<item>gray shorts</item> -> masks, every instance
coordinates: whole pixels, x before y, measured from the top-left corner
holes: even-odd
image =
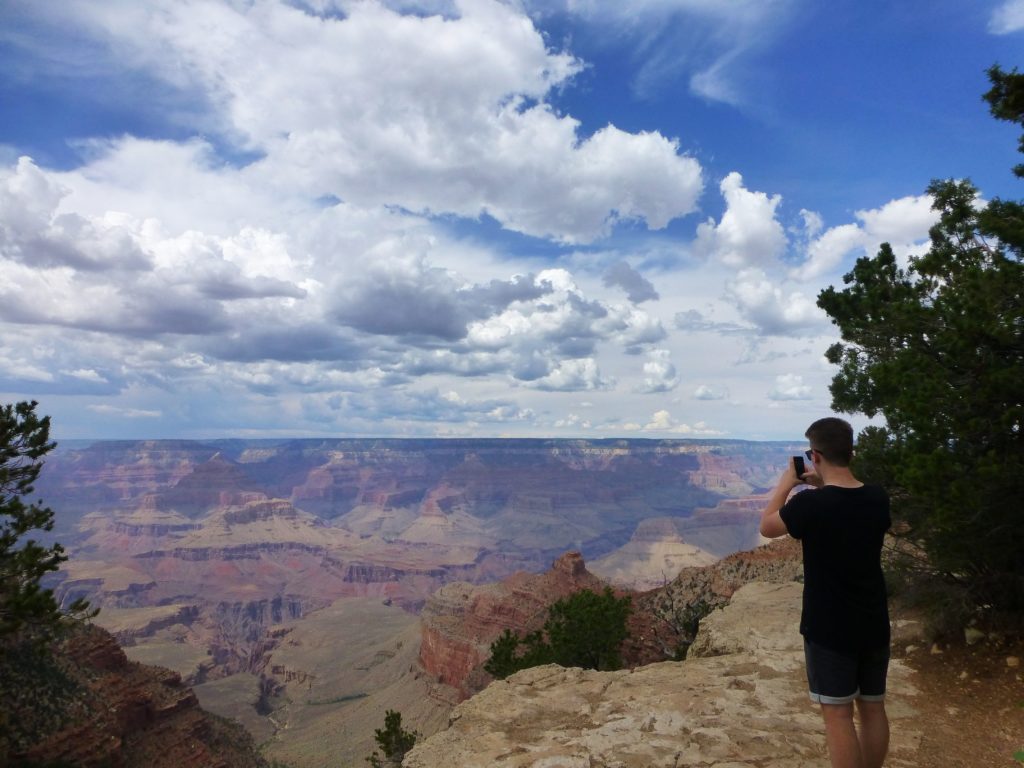
[[[807,676],[811,701],[822,704],[846,704],[858,698],[867,701],[883,701],[885,696],[887,673],[890,655],[888,646],[861,651],[839,651],[824,647],[805,638],[804,643]]]

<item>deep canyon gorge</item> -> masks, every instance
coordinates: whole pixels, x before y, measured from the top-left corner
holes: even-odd
[[[343,764],[361,764],[386,708],[401,710],[409,725],[427,735],[443,727],[452,708],[488,682],[481,668],[489,644],[504,629],[536,629],[550,603],[576,589],[610,584],[634,599],[632,664],[670,659],[677,641],[672,618],[696,597],[727,600],[744,569],[759,568],[757,554],[732,556],[762,544],[756,528],[763,493],[800,445],[714,440],[310,440],[130,441],[61,444],[49,459],[36,491],[57,514],[56,534],[72,555],[55,586],[64,602],[83,596],[102,610],[95,622],[112,632],[131,659],[170,668],[192,687],[204,708],[242,723],[270,755],[297,766],[322,764],[327,755]],[[792,576],[793,558],[773,556],[767,572]],[[681,571],[700,586],[689,593],[679,587]]]

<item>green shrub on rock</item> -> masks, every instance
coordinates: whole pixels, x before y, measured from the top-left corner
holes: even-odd
[[[628,635],[626,622],[631,610],[631,597],[616,598],[611,589],[606,587],[602,595],[585,589],[551,605],[543,631],[534,632],[520,638],[510,630],[506,630],[490,647],[491,654],[483,669],[496,678],[502,679],[519,670],[550,663],[568,667],[579,667],[603,670],[612,670],[621,668],[620,647]]]

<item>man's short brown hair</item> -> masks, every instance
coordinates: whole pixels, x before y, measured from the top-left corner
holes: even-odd
[[[820,452],[828,462],[836,466],[845,467],[849,466],[853,452],[853,430],[851,425],[845,420],[835,417],[826,417],[813,422],[805,433],[812,448]]]

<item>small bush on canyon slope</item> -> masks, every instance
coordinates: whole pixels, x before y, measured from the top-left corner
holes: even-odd
[[[390,766],[400,766],[406,753],[411,750],[420,734],[415,731],[407,731],[402,726],[402,718],[401,713],[389,709],[385,715],[384,727],[380,729],[375,729],[375,739],[384,757],[379,756],[376,751],[365,760],[374,768],[386,768]]]
[[[613,670],[621,667],[620,647],[627,636],[626,621],[631,610],[631,597],[616,598],[609,587],[601,595],[589,590],[583,590],[553,604],[542,632],[534,632],[520,638],[508,629],[490,646],[491,655],[483,669],[496,678],[502,679],[517,671],[547,663],[603,670]]]

